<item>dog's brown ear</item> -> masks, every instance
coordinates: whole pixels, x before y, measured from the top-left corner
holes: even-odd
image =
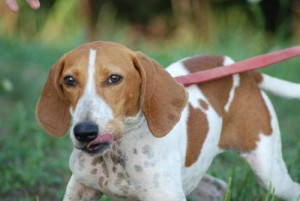
[[[146,118],[148,126],[152,134],[157,137],[162,137],[169,133],[179,120],[181,115],[181,113],[187,102],[188,97],[187,93],[185,89],[182,85],[177,83],[156,61],[148,57],[144,54],[140,52],[136,52],[133,60],[136,67],[139,72],[142,79],[142,86],[141,90],[142,96],[142,110]]]
[[[47,133],[53,136],[59,137],[65,134],[69,126],[70,118],[69,108],[69,104],[64,100],[61,87],[58,82],[64,66],[64,58],[62,58],[51,68],[50,73],[42,91],[42,92],[36,107],[36,118],[40,124],[42,128],[44,128]]]

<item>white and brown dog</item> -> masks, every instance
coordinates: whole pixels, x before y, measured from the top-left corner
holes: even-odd
[[[289,98],[300,98],[300,85],[281,80],[254,72],[238,74],[217,80],[185,88],[176,82],[172,77],[219,66],[234,63],[229,57],[214,56],[192,57],[174,63],[165,70],[155,61],[142,53],[133,51],[121,45],[110,42],[92,42],[79,47],[64,55],[52,68],[37,105],[37,118],[41,125],[50,135],[61,136],[65,134],[72,118],[70,135],[75,148],[70,159],[72,174],[63,200],[98,200],[104,193],[114,200],[171,201],[183,201],[198,185],[216,155],[226,150],[233,150],[239,153],[250,165],[258,179],[259,183],[267,189],[271,183],[277,196],[287,200],[296,201],[300,194],[300,186],[290,178],[282,158],[280,132],[275,112],[269,99],[261,89]]]

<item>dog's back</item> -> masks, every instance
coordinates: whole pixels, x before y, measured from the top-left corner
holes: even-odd
[[[295,199],[300,193],[300,187],[290,179],[281,155],[281,150],[280,133],[276,115],[272,105],[269,99],[261,89],[265,89],[274,93],[278,91],[279,95],[284,94],[285,97],[294,96],[293,93],[288,93],[282,88],[295,87],[300,93],[300,85],[280,80],[254,72],[248,72],[246,73],[238,74],[188,87],[189,97],[187,120],[182,120],[187,122],[187,142],[185,168],[185,172],[189,172],[189,170],[206,167],[201,159],[213,154],[210,152],[217,154],[225,150],[233,150],[239,153],[247,160],[262,184],[267,188],[271,182],[276,191],[277,195],[286,199]],[[229,57],[215,56],[196,56],[181,60],[171,65],[167,70],[173,76],[186,75],[190,73],[233,63]],[[214,146],[214,140],[218,141],[217,147],[208,149],[205,147]],[[212,110],[216,113],[215,118],[212,118]],[[283,178],[284,182],[278,181],[278,177]],[[272,83],[276,83],[276,88],[272,87]],[[210,135],[215,135],[212,139]]]

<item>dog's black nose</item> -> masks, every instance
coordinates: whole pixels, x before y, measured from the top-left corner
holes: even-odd
[[[74,127],[73,131],[76,139],[81,142],[90,142],[94,140],[98,135],[98,127],[95,123],[91,122],[81,122],[83,123],[79,123]]]

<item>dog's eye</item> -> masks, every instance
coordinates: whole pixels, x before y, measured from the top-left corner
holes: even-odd
[[[107,81],[108,84],[116,84],[120,82],[123,78],[123,77],[119,75],[114,74],[110,76]]]
[[[75,77],[70,76],[66,76],[64,79],[64,83],[66,86],[73,87],[77,84],[75,79],[73,78]]]

